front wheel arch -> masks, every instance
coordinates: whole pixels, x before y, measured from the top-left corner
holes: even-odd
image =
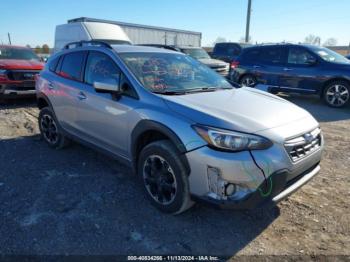
[[[189,176],[190,173],[190,166],[186,157],[185,154],[187,150],[184,144],[181,140],[176,133],[166,126],[158,122],[150,120],[141,120],[135,127],[132,132],[131,137],[131,143],[130,147],[132,160],[132,165],[136,173],[137,171],[137,165],[139,154],[144,147],[148,144],[157,140],[167,139],[174,145],[181,157],[186,167]],[[151,137],[147,134],[151,134],[155,135],[155,139],[151,135]],[[147,142],[141,141],[146,138]]]

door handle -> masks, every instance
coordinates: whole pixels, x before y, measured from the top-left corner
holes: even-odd
[[[82,92],[80,92],[77,97],[78,97],[79,100],[85,100],[87,98],[85,94]]]
[[[52,82],[48,82],[48,88],[52,90],[53,88],[54,90],[54,86]]]
[[[288,68],[283,68],[284,71],[292,71],[294,69]]]
[[[258,65],[254,65],[253,68],[257,69],[262,67]]]

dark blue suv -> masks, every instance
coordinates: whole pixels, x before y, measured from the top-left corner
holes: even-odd
[[[262,45],[246,48],[236,60],[231,63],[231,79],[236,82],[242,85],[253,87],[257,85],[272,93],[283,92],[288,92],[308,94],[318,94],[329,106],[336,107],[342,107],[349,103],[350,97],[350,61],[343,56],[335,52],[323,47],[308,45],[284,44],[276,44],[272,45]]]

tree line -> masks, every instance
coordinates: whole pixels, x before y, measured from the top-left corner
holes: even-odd
[[[33,49],[35,53],[40,54],[48,54],[50,53],[50,49],[48,45],[47,44],[43,44],[42,46],[37,45],[37,46],[33,48],[28,44],[27,43],[26,47],[31,48]]]

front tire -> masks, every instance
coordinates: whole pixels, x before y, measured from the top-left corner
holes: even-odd
[[[325,102],[328,106],[333,107],[339,108],[344,106],[349,103],[350,99],[350,86],[347,82],[343,81],[339,80],[341,81],[335,81],[327,85],[324,90],[323,94],[323,98]]]
[[[177,150],[171,142],[167,140],[159,140],[151,143],[144,147],[139,155],[138,166],[138,175],[143,185],[144,190],[148,198],[153,205],[163,212],[167,213],[178,214],[183,212],[192,206],[193,204],[190,198],[187,170],[179,155]]]
[[[57,121],[52,111],[49,107],[46,107],[40,110],[38,121],[40,132],[43,139],[50,147],[54,148],[59,149],[63,148],[69,144],[69,139],[65,137],[62,133]]]

